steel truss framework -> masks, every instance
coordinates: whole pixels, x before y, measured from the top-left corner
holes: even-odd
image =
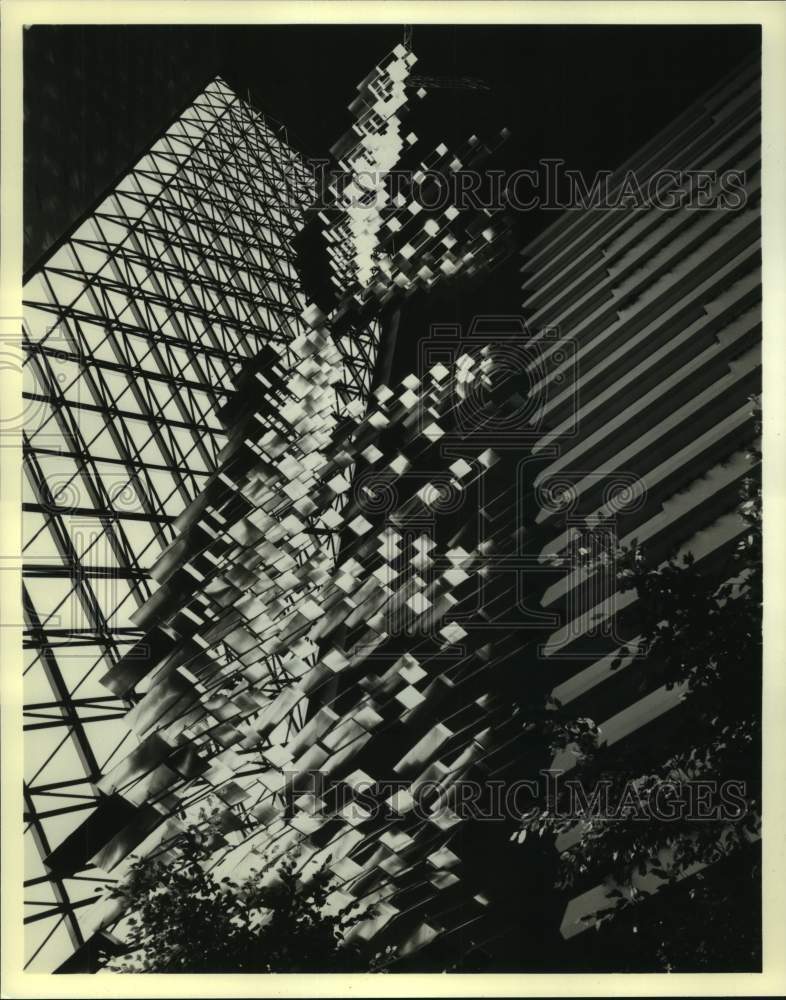
[[[51,970],[87,938],[94,895],[109,880],[91,865],[68,878],[49,872],[43,861],[96,808],[98,779],[133,748],[134,736],[118,723],[142,692],[118,697],[100,682],[142,634],[130,616],[151,594],[148,568],[176,535],[176,518],[203,489],[227,439],[215,411],[232,396],[234,380],[267,344],[289,363],[288,343],[309,328],[302,317],[306,303],[296,276],[292,240],[315,193],[308,168],[256,111],[216,78],[97,207],[25,282],[23,590],[25,621],[25,785],[27,969]],[[355,338],[343,336],[338,344],[344,363],[335,398],[337,412],[368,393],[378,334],[376,323]],[[277,691],[278,681],[272,672],[268,687]]]

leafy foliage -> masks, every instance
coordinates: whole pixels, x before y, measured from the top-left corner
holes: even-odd
[[[195,837],[185,837],[182,864],[174,867],[148,858],[135,861],[126,880],[114,891],[132,914],[129,919],[128,953],[109,967],[117,972],[195,973],[348,972],[368,971],[369,963],[360,948],[344,940],[349,927],[367,915],[354,904],[335,910],[327,904],[333,888],[333,875],[324,865],[307,882],[301,879],[294,856],[281,862],[272,880],[263,878],[265,868],[238,882],[228,878],[217,880],[207,867],[205,855]]]
[[[663,971],[672,972],[737,972],[754,969],[761,964],[761,924],[756,915],[760,905],[761,868],[759,855],[732,879],[708,881],[701,872],[683,888],[678,898],[668,898],[668,905],[652,913],[635,915],[631,909],[633,931],[637,936],[637,952],[654,955]]]
[[[688,746],[647,771],[622,751],[596,753],[604,738],[591,718],[571,719],[561,704],[550,705],[556,719],[545,729],[551,752],[568,749],[576,760],[569,777],[584,790],[604,787],[607,801],[627,803],[613,820],[588,808],[577,822],[575,788],[564,782],[555,799],[541,803],[523,818],[518,838],[573,833],[573,844],[561,854],[558,887],[569,888],[591,871],[607,875],[623,908],[641,901],[631,879],[648,870],[673,883],[695,862],[711,863],[748,845],[759,829],[761,809],[760,747],[762,631],[762,510],[760,481],[752,476],[745,481],[738,509],[747,527],[726,565],[702,572],[690,554],[653,566],[639,546],[617,552],[618,587],[636,590],[641,641],[627,669],[640,672],[642,692],[661,685],[679,690],[691,702],[683,722]],[[639,936],[639,947],[649,946],[664,969],[696,968],[697,955],[722,961],[728,942],[728,911],[715,889],[700,885],[692,891],[703,916],[699,931],[679,931],[682,921],[660,921]],[[690,813],[660,821],[650,804],[681,783],[712,780],[719,785],[731,777],[744,789],[744,808],[738,822],[722,818],[697,823]],[[623,648],[611,669],[618,669],[631,650]],[[736,940],[747,942],[751,935],[738,933]],[[752,449],[748,458],[757,461],[761,455]]]

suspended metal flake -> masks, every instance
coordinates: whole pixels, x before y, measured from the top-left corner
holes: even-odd
[[[282,769],[293,764],[299,742],[319,759],[298,762],[298,771],[327,759],[347,764],[383,718],[365,697],[351,723],[332,711],[325,685],[359,652],[320,644],[345,617],[351,632],[368,617],[370,650],[386,638],[375,606],[393,593],[378,576],[367,580],[362,595],[348,596],[366,572],[352,556],[337,569],[340,530],[347,529],[366,547],[372,526],[348,497],[356,462],[381,463],[379,429],[393,422],[418,453],[443,433],[432,419],[475,371],[472,357],[452,375],[438,365],[423,388],[413,375],[396,392],[377,386],[367,412],[383,312],[414,291],[494,264],[509,252],[506,223],[490,225],[487,212],[463,217],[460,239],[449,231],[460,210],[420,221],[414,195],[387,204],[383,182],[404,144],[399,121],[412,54],[399,45],[361,86],[353,110],[363,139],[339,160],[349,179],[325,247],[340,295],[328,316],[307,299],[296,270],[295,240],[319,193],[307,165],[256,112],[215,79],[101,203],[28,279],[25,288],[26,379],[24,589],[26,621],[26,776],[28,969],[77,971],[96,938],[123,916],[106,894],[135,849],[177,859],[176,841],[187,825],[219,828],[216,863],[237,867],[248,840],[267,841],[270,825],[303,843],[321,824],[298,807],[288,819],[279,815]],[[477,557],[454,545],[435,594],[402,584],[393,603],[440,625],[455,602],[449,591],[468,577],[463,564]],[[424,673],[411,656],[394,667],[406,682],[393,709],[414,709],[424,697],[415,685]],[[380,211],[356,212],[356,181],[370,161],[379,180]],[[450,480],[459,491],[481,477],[494,456],[485,451],[474,465],[453,463]],[[437,648],[460,641],[464,630],[450,621],[435,638]],[[456,160],[440,145],[423,165],[449,171]],[[432,562],[421,540],[403,558],[424,569]],[[385,457],[395,478],[406,472],[406,457]],[[489,153],[472,137],[461,160]],[[373,140],[379,119],[391,143]],[[438,826],[435,847],[448,849]]]

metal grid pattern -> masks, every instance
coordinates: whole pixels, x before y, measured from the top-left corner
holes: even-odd
[[[99,205],[28,278],[25,285],[25,386],[23,568],[25,619],[25,776],[27,968],[50,971],[89,934],[91,901],[107,879],[91,866],[67,878],[51,875],[43,861],[96,808],[98,779],[133,748],[134,736],[118,723],[142,692],[116,696],[99,683],[141,635],[131,615],[150,595],[149,568],[175,536],[175,520],[204,487],[227,439],[215,412],[233,392],[232,381],[267,344],[289,365],[289,343],[310,327],[301,316],[307,304],[297,279],[291,242],[314,195],[309,170],[263,118],[216,78]],[[343,371],[336,409],[364,394],[369,377],[367,350],[360,366],[350,359]]]

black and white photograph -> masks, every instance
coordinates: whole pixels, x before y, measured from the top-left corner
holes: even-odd
[[[513,974],[537,992],[537,974],[572,974],[576,990],[609,974],[761,974],[778,930],[763,925],[767,837],[781,838],[767,797],[785,782],[782,756],[762,778],[763,743],[783,727],[783,659],[763,672],[764,550],[779,517],[762,497],[770,398],[762,363],[762,5],[704,6],[698,23],[652,21],[621,2],[619,23],[544,23],[526,3],[516,24],[459,18],[459,5],[441,4],[442,18],[376,21],[320,19],[320,5],[291,3],[270,22],[248,2],[231,22],[152,23],[29,20],[20,32],[18,307],[2,310],[3,377],[18,378],[19,397],[2,420],[4,576],[13,594],[2,642],[6,690],[5,739],[17,739],[21,784],[3,782],[23,831],[18,864],[4,860],[3,887],[19,894],[25,974],[101,976],[94,988],[117,997],[141,974],[320,974],[325,991],[339,974]]]

